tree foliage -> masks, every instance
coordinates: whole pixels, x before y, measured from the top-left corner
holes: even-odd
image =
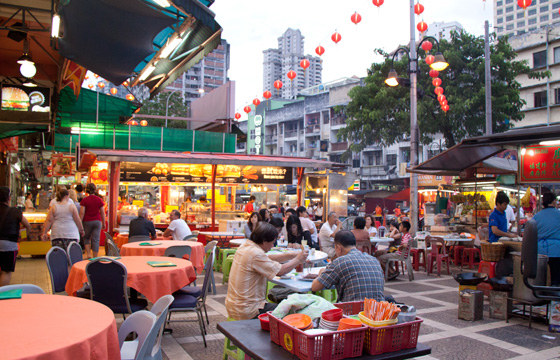
[[[168,121],[168,127],[175,128],[187,128],[189,123],[185,120],[173,120],[173,117],[188,117],[188,108],[187,104],[184,104],[180,95],[178,92],[170,94],[168,93],[164,92],[157,95],[151,100],[147,100],[142,106],[138,114],[166,116],[167,105],[170,105],[167,111]],[[160,127],[165,127],[165,119],[157,119],[147,118],[149,126]],[[169,102],[167,100],[169,96]]]
[[[485,72],[484,39],[464,32],[458,33],[454,32],[450,42],[443,39],[440,43],[440,50],[449,64],[447,69],[439,73],[450,109],[447,113],[442,111],[433,90],[432,79],[428,74],[430,69],[424,60],[426,54],[421,48],[418,55],[420,68],[418,72],[418,100],[417,105],[420,143],[429,144],[433,135],[439,133],[443,134],[447,147],[451,147],[463,138],[483,135],[485,128]],[[370,144],[390,145],[398,141],[404,132],[410,135],[410,88],[404,86],[390,87],[384,83],[391,68],[391,58],[381,50],[376,51],[386,58],[384,62],[372,64],[364,81],[365,85],[353,88],[349,93],[351,100],[346,109],[347,126],[339,131],[340,137],[350,140],[352,144],[344,155],[349,156],[351,152],[358,152]],[[526,61],[515,61],[517,55],[505,37],[491,45],[492,99],[492,112],[493,132],[502,132],[512,127],[512,123],[523,118],[521,109],[525,102],[520,96],[520,86],[515,77],[523,73],[532,78],[543,78],[549,74],[545,72],[533,72]],[[400,77],[405,77],[408,70],[408,58],[404,55],[402,61],[394,61],[394,67]],[[435,43],[431,54],[436,52]]]

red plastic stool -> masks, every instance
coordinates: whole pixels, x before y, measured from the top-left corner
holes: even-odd
[[[478,258],[480,259],[481,258],[481,254],[480,249],[476,248],[465,248],[463,251],[461,268],[462,270],[463,265],[467,263],[468,260],[469,269],[474,269],[474,265],[480,264],[480,261],[475,263],[475,255],[478,254]]]
[[[483,261],[480,261],[478,272],[481,273],[486,273],[488,276],[488,278],[492,278],[496,276],[495,273],[496,266],[497,262],[490,262],[482,260]]]
[[[463,252],[466,246],[453,246],[452,252],[453,256],[452,262],[453,260],[454,265],[459,266],[461,265],[462,267],[463,260],[462,262]]]
[[[419,271],[419,267],[422,266],[426,269],[426,254],[424,249],[412,249],[410,250],[410,254],[412,257],[412,264],[413,268],[415,271]]]

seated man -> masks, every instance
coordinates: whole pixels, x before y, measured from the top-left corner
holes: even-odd
[[[312,282],[312,291],[317,291],[334,286],[338,292],[339,302],[361,301],[365,298],[381,301],[385,300],[383,293],[384,285],[384,274],[377,259],[356,249],[356,240],[353,234],[349,231],[342,231],[337,232],[334,238],[334,247],[337,257],[324,269],[319,272],[319,276]]]
[[[228,316],[236,320],[245,320],[255,318],[260,314],[273,310],[277,305],[265,302],[267,280],[286,274],[300,264],[306,261],[309,252],[293,252],[271,255],[266,254],[273,246],[279,232],[272,224],[262,223],[251,233],[251,238],[237,249],[229,276],[227,296],[225,302]]]
[[[138,217],[130,221],[129,230],[129,240],[133,236],[149,236],[152,240],[156,239],[156,233],[154,225],[151,221],[147,219],[148,212],[147,208],[141,207],[143,208],[138,209]]]
[[[326,252],[329,258],[333,258],[335,255],[334,238],[338,232],[341,224],[337,214],[334,212],[329,212],[327,220],[322,226],[319,233],[319,240],[321,251]]]
[[[489,217],[489,242],[491,243],[498,242],[500,237],[506,237],[515,238],[518,236],[516,234],[510,233],[508,231],[509,226],[506,214],[506,210],[509,203],[509,198],[503,191],[499,191],[496,196],[496,205],[493,211]]]
[[[364,252],[371,253],[371,244],[369,232],[365,228],[366,222],[365,218],[361,217],[357,217],[354,221],[354,229],[350,231],[355,235],[356,241],[356,248],[360,251]]]
[[[187,236],[192,235],[192,233],[186,222],[181,218],[181,213],[177,210],[173,210],[170,214],[170,219],[171,221],[168,227],[164,232],[163,235],[167,237],[172,235],[174,240],[183,240]]]
[[[403,221],[400,225],[399,229],[402,234],[400,243],[396,251],[383,254],[377,257],[384,271],[389,271],[388,278],[393,279],[397,277],[399,273],[393,269],[387,269],[387,265],[388,259],[400,259],[403,251],[405,251],[412,244],[411,242],[412,238],[409,232],[411,225],[409,221]]]

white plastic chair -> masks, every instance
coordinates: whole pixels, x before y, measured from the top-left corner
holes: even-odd
[[[155,315],[149,311],[141,310],[130,315],[122,324],[118,332],[119,343],[121,351],[121,360],[131,360],[142,359],[138,356],[141,352],[145,352],[148,347],[146,340],[155,324],[157,319]],[[137,333],[137,340],[126,342],[125,340],[130,333]],[[135,346],[130,346],[133,345],[132,343],[136,342]]]
[[[387,264],[387,268],[385,272],[385,281],[388,281],[388,277],[389,269],[391,264],[396,262],[400,262],[403,275],[404,273],[404,267],[406,264],[406,269],[408,273],[409,281],[414,280],[414,276],[410,253],[411,248],[410,244],[404,248],[399,258],[395,259],[388,259]]]
[[[0,292],[2,292],[19,289],[23,290],[23,294],[45,294],[44,290],[38,286],[37,286],[33,284],[14,284],[12,285],[7,285],[0,287]]]

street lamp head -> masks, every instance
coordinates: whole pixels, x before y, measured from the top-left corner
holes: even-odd
[[[430,65],[432,69],[439,71],[441,71],[447,68],[449,65],[446,61],[442,53],[441,52],[437,52],[435,56],[434,62]]]
[[[395,69],[391,69],[385,82],[388,86],[394,87],[399,85],[398,79],[397,77],[398,75]]]

